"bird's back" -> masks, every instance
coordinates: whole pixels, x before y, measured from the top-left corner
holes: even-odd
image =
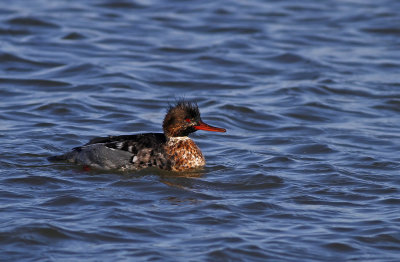
[[[118,136],[98,137],[91,140],[86,144],[82,146],[74,148],[71,152],[58,156],[50,157],[49,160],[56,161],[64,161],[73,162],[78,164],[92,166],[97,168],[106,169],[135,170],[147,167],[155,166],[162,169],[170,169],[171,164],[165,155],[164,146],[166,142],[166,138],[164,134],[160,133],[147,133],[143,134]]]

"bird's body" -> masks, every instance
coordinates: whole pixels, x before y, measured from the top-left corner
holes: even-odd
[[[205,166],[205,160],[202,153],[193,140],[188,137],[189,134],[198,130],[202,130],[220,132],[225,132],[225,129],[213,127],[202,122],[197,105],[181,101],[174,106],[169,108],[164,120],[163,125],[164,133],[148,133],[133,135],[114,136],[94,138],[84,145],[73,149],[72,151],[63,155],[50,157],[51,161],[66,161],[101,169],[136,170],[148,167],[156,167],[164,170],[179,171]]]

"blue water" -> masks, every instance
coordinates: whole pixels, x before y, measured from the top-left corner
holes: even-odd
[[[0,261],[398,261],[400,256],[400,77],[400,2],[395,0],[285,1],[155,1],[76,1],[16,0],[0,5]],[[137,172],[87,171],[73,164],[47,162],[48,156],[66,152],[96,136],[119,135],[159,131],[168,104],[181,97],[198,102],[204,122],[228,129],[226,134],[197,131],[192,137],[203,151],[207,161],[207,167],[194,173],[171,173],[150,169]]]

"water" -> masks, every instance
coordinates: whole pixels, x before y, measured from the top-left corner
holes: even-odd
[[[332,261],[398,261],[400,254],[400,155],[400,84],[399,80],[400,66],[400,4],[397,0],[285,1],[104,1],[44,1],[16,0],[0,7],[0,175],[0,240],[2,261]],[[206,169],[193,173],[174,174],[151,170],[129,173],[86,171],[73,165],[49,163],[46,158],[85,143],[95,136],[131,134],[141,132],[159,132],[166,107],[178,97],[198,102],[204,120],[210,124],[226,128],[227,134],[198,132],[192,136],[208,159]]]

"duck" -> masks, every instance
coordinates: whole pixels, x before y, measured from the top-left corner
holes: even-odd
[[[200,149],[192,139],[187,136],[199,130],[215,132],[226,132],[226,129],[212,126],[205,123],[201,118],[199,109],[196,103],[181,100],[168,107],[167,112],[162,123],[163,133],[142,133],[138,134],[100,137],[93,138],[87,143],[81,146],[73,148],[72,151],[59,155],[49,157],[49,161],[63,161],[77,164],[85,167],[106,170],[114,169],[123,171],[128,170],[138,170],[146,168],[153,167],[163,170],[180,172],[204,167],[206,163],[205,159]]]

